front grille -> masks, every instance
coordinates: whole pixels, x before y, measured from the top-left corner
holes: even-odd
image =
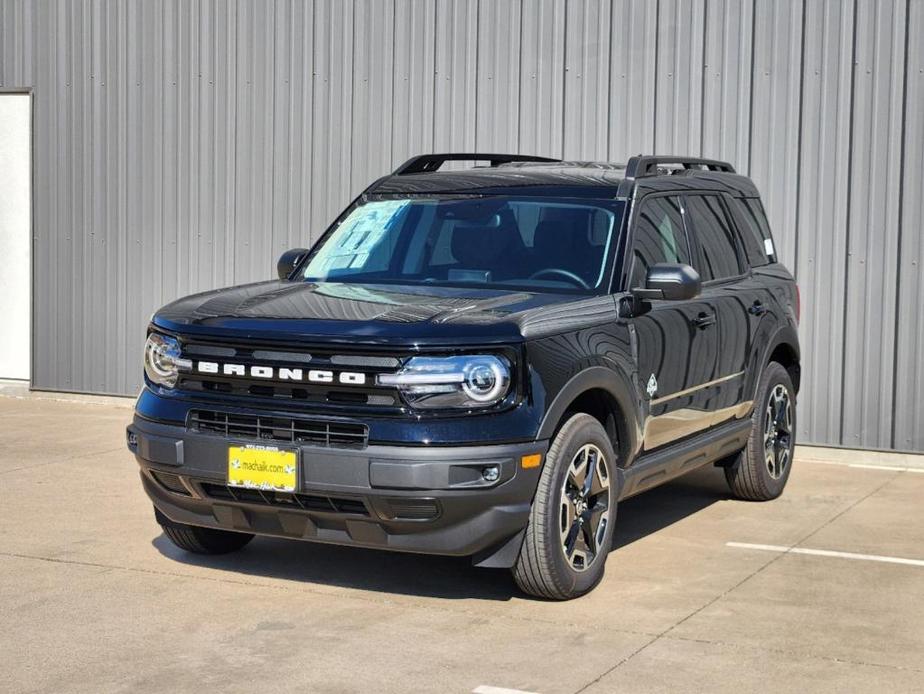
[[[277,384],[267,385],[260,383],[253,383],[244,379],[231,381],[201,376],[181,376],[178,381],[177,388],[184,391],[222,394],[240,397],[250,396],[273,399],[280,399],[300,404],[355,404],[373,407],[394,407],[399,405],[399,399],[395,394],[379,388],[372,392],[360,392],[322,388],[315,385],[304,385],[294,386]]]
[[[223,342],[219,343],[197,338],[182,341],[182,355],[196,365],[206,362],[220,365],[208,371],[196,367],[180,373],[176,386],[178,390],[210,397],[218,396],[248,399],[256,398],[281,401],[293,406],[367,407],[377,409],[402,407],[397,389],[377,385],[377,375],[397,371],[406,355],[392,354],[344,353],[340,350],[315,346],[296,347],[284,345],[245,345]],[[312,381],[307,377],[308,371],[331,372],[335,377],[330,381]],[[341,382],[338,377],[343,372],[363,375],[362,383]],[[246,367],[246,373],[228,375],[223,369],[227,362]],[[272,368],[267,377],[253,377],[250,367]],[[278,369],[299,370],[302,374],[294,379],[290,376],[282,377]]]
[[[191,410],[188,416],[187,427],[191,431],[219,434],[227,438],[237,438],[279,441],[291,443],[304,443],[318,446],[361,449],[366,447],[368,439],[368,426],[356,423],[248,414],[242,414],[203,410]]]
[[[314,512],[370,516],[369,511],[361,499],[308,494],[267,491],[241,488],[202,482],[200,486],[203,492],[212,499],[255,504]]]

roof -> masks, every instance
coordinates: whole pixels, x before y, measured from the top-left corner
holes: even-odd
[[[488,154],[435,154],[415,157],[397,169],[395,173],[376,182],[366,190],[366,194],[450,194],[454,193],[548,195],[563,197],[585,197],[608,198],[629,196],[635,184],[644,191],[701,189],[718,190],[749,197],[758,196],[757,190],[747,177],[735,174],[731,165],[719,161],[674,157],[633,157],[628,164],[607,162],[546,160],[531,156]],[[437,170],[444,162],[461,160],[490,161],[492,165],[445,171]]]
[[[447,171],[440,171],[392,175],[379,182],[374,189],[375,193],[469,192],[498,189],[530,187],[553,188],[611,188],[615,191],[625,176],[625,165],[588,162],[556,162],[552,163],[514,163]]]

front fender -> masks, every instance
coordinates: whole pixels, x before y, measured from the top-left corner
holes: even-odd
[[[634,458],[639,449],[641,438],[639,407],[632,390],[618,372],[602,366],[591,366],[572,377],[559,391],[552,401],[541,424],[537,439],[542,440],[550,439],[554,435],[560,421],[571,405],[579,396],[590,390],[599,389],[609,393],[615,400],[620,410],[617,425],[623,452],[628,454],[629,459]]]

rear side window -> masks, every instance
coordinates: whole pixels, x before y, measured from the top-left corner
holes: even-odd
[[[719,196],[713,195],[686,195],[686,214],[692,223],[699,248],[701,259],[694,264],[703,281],[719,280],[737,276],[742,273],[733,231]]]
[[[680,198],[672,196],[663,196],[643,199],[634,227],[633,237],[632,268],[630,278],[630,289],[644,286],[647,271],[652,265],[665,262],[690,264],[690,249],[684,229],[680,203]]]
[[[751,267],[758,267],[769,264],[773,253],[767,222],[759,201],[751,199],[737,199],[733,198],[728,200],[749,263]]]

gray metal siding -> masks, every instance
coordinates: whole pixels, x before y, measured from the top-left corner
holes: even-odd
[[[448,150],[518,151],[571,158],[623,160],[637,152],[680,153],[725,158],[752,175],[763,194],[782,258],[797,274],[803,293],[803,390],[800,400],[800,434],[803,441],[924,451],[924,245],[920,231],[924,200],[924,4],[921,0],[637,0],[397,0],[36,2],[0,0],[0,87],[34,89],[34,285],[34,386],[42,389],[128,393],[140,386],[140,350],[147,318],[156,307],[186,293],[269,277],[280,250],[309,243],[365,184],[417,152]]]

